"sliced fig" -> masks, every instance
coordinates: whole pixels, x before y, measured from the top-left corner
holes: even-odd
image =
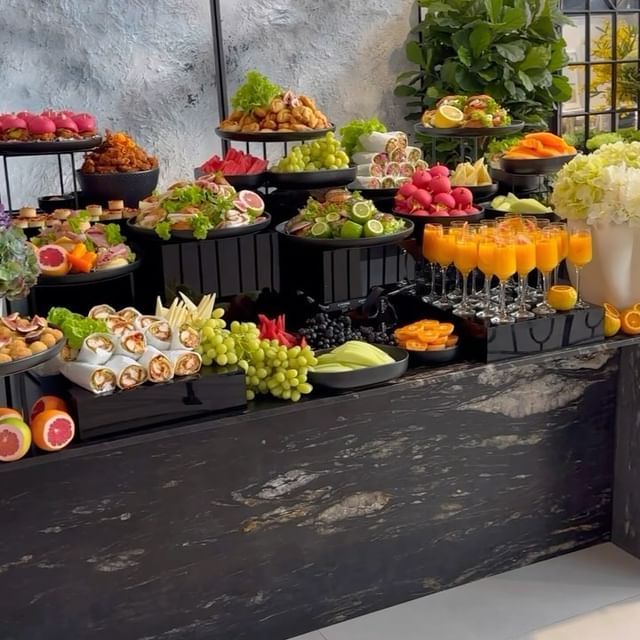
[[[39,327],[43,328],[43,329],[48,327],[48,321],[44,318],[41,317],[37,315],[34,315],[32,319],[37,325]]]
[[[12,331],[16,331],[17,327],[17,320],[20,318],[19,313],[15,312],[8,316],[2,317],[2,321],[4,325]]]
[[[27,334],[39,330],[40,328],[36,322],[29,318],[19,318],[16,322],[16,331],[20,333]]]
[[[24,337],[27,343],[30,343],[35,341],[39,339],[39,338],[42,334],[44,330],[44,328],[38,328],[24,335]]]

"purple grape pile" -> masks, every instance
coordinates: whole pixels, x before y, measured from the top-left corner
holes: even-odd
[[[391,331],[381,331],[369,326],[353,327],[351,318],[345,315],[332,317],[327,313],[319,313],[307,320],[304,327],[300,329],[298,333],[305,338],[308,343],[314,350],[335,348],[351,340],[358,340],[373,344],[394,344],[394,339]]]

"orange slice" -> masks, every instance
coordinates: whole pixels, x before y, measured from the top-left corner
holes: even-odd
[[[448,336],[452,334],[455,328],[453,324],[451,323],[441,323],[438,332],[440,336]]]
[[[428,349],[426,350],[431,351],[436,351],[445,350],[446,346],[445,344],[435,344],[433,345],[429,345]]]
[[[620,317],[620,313],[617,308],[612,305],[608,303],[604,303],[603,307],[604,307],[605,314],[610,315],[613,317],[618,318]],[[636,303],[638,304],[633,305],[632,310],[640,311],[640,303]]]
[[[620,319],[622,331],[629,335],[636,335],[640,334],[640,312],[632,308],[622,312]]]
[[[411,341],[407,341],[405,348],[408,350],[413,351],[424,351],[427,349],[427,345],[421,342],[410,340]]]
[[[456,346],[459,340],[458,336],[451,336],[447,339],[446,345],[447,347],[451,347]]]

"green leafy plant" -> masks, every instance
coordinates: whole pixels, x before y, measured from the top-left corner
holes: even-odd
[[[568,60],[565,49],[566,44],[560,33],[561,25],[571,23],[559,10],[559,0],[418,0],[419,6],[426,10],[426,17],[413,31],[421,36],[421,42],[413,40],[406,45],[406,54],[409,61],[419,66],[419,70],[400,74],[395,92],[397,96],[410,98],[408,120],[418,120],[423,110],[430,108],[443,96],[453,94],[488,94],[506,108],[514,119],[524,120],[530,126],[545,127],[554,105],[571,98],[571,88],[568,79],[560,72]]]

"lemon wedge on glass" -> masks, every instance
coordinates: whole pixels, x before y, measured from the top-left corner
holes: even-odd
[[[439,128],[453,128],[461,126],[464,119],[464,113],[459,109],[450,105],[442,105],[437,110],[434,117],[433,122],[434,127]]]

